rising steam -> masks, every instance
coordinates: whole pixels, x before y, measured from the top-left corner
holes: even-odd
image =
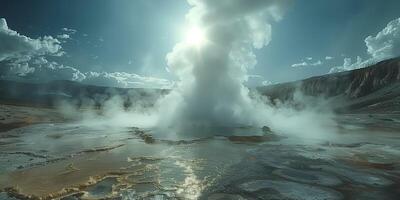
[[[256,114],[258,109],[256,103],[249,96],[249,91],[243,84],[246,80],[248,70],[256,65],[257,61],[252,50],[262,48],[269,43],[271,36],[271,26],[269,22],[280,20],[286,7],[287,1],[279,0],[187,0],[192,7],[186,17],[187,26],[191,31],[187,31],[190,35],[180,43],[176,44],[172,51],[166,57],[169,70],[178,76],[179,80],[176,88],[168,95],[159,102],[161,112],[159,123],[161,127],[174,129],[181,133],[198,128],[251,126],[260,125],[260,117]]]
[[[96,117],[94,122],[110,125],[133,126],[153,129],[156,135],[172,138],[179,137],[204,137],[216,134],[230,134],[228,133],[217,133],[213,130],[227,130],[222,128],[269,126],[274,132],[295,135],[307,138],[325,138],[335,131],[336,124],[328,106],[318,99],[304,96],[300,93],[296,93],[293,100],[298,104],[303,105],[301,110],[287,102],[270,102],[267,98],[251,92],[243,84],[247,78],[247,71],[256,65],[257,61],[253,50],[262,48],[267,45],[271,39],[271,22],[278,21],[282,18],[289,1],[279,0],[187,0],[192,7],[186,16],[186,34],[166,57],[169,68],[179,79],[175,87],[166,95],[151,95],[155,103],[151,107],[147,106],[143,109],[140,105],[147,105],[149,100],[140,98],[134,103],[134,107],[126,110],[118,97],[111,98],[103,102],[103,117]],[[133,100],[137,94],[128,97]]]

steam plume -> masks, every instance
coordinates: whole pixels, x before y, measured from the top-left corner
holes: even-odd
[[[179,82],[174,90],[159,102],[161,112],[159,126],[173,128],[180,132],[199,128],[253,125],[259,125],[260,119],[256,113],[258,108],[249,95],[249,90],[243,84],[247,77],[247,71],[256,65],[257,61],[252,50],[262,48],[269,43],[271,36],[271,27],[270,22],[280,20],[288,1],[280,0],[187,0],[192,7],[186,16],[187,27],[201,30],[204,38],[201,44],[195,44],[186,40],[178,43],[166,57],[169,69],[178,76]]]

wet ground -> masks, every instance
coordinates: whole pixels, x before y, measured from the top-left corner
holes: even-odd
[[[400,195],[400,138],[399,115],[345,115],[338,117],[340,131],[333,137],[307,138],[270,131],[266,128],[253,128],[221,129],[222,135],[233,133],[237,136],[218,136],[186,140],[169,140],[149,130],[142,130],[134,127],[126,128],[110,127],[106,125],[96,126],[78,123],[53,123],[49,122],[31,125],[3,132],[0,142],[0,199],[61,199],[65,200],[88,199],[297,199],[329,200],[334,199],[397,199]],[[252,137],[243,137],[240,133],[248,133],[255,132]]]

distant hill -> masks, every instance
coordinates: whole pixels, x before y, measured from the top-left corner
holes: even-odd
[[[350,71],[314,77],[302,80],[256,88],[257,91],[273,100],[289,101],[293,99],[293,95],[297,90],[308,96],[323,97],[327,99],[335,110],[339,112],[364,112],[387,113],[400,113],[400,57],[380,62],[369,67]],[[145,106],[152,106],[157,98],[168,93],[168,90],[154,89],[128,88],[117,88],[87,85],[71,81],[54,81],[47,83],[27,83],[3,80],[0,80],[0,103],[6,104],[53,107],[63,100],[74,104],[77,106],[91,106],[100,107],[107,100],[116,95],[121,97],[126,107],[139,102]]]
[[[396,113],[400,113],[400,57],[392,59],[386,60],[365,68],[332,74],[314,77],[299,81],[285,83],[256,88],[262,94],[268,96],[272,99],[278,99],[283,101],[292,99],[295,91],[297,90],[308,96],[323,96],[332,102],[332,106],[339,112],[373,112]]]
[[[116,95],[120,96],[124,100],[125,106],[128,106],[136,101],[146,100],[150,104],[154,103],[154,99],[168,91],[159,89],[123,88],[118,88],[97,86],[80,84],[81,83],[70,81],[54,81],[47,83],[28,83],[4,80],[0,80],[0,103],[7,104],[33,106],[40,106],[51,107],[55,106],[62,101],[66,101],[74,104],[78,106],[85,106],[87,105],[99,107],[105,101]]]

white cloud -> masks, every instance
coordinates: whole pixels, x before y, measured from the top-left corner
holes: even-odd
[[[328,56],[327,57],[326,55],[325,60],[330,60],[334,59],[334,57]]]
[[[130,88],[171,88],[174,83],[168,80],[152,77],[148,77],[122,72],[115,72],[111,73],[103,72],[88,72],[84,73],[73,67],[64,65],[54,62],[49,61],[43,57],[37,57],[39,58],[32,59],[27,62],[18,62],[6,63],[3,69],[0,77],[3,79],[16,80],[26,80],[40,82],[46,82],[54,80],[68,80],[80,82],[87,84],[115,87]]]
[[[78,31],[77,30],[69,28],[62,28],[62,31],[66,32],[70,34],[74,34]]]
[[[157,78],[151,77],[140,76],[140,75],[122,72],[116,72],[110,73],[104,72],[98,73],[100,72],[89,72],[85,74],[85,78],[82,83],[98,85],[107,86],[117,87],[130,88],[171,88],[175,84],[171,81],[164,79]]]
[[[76,74],[76,69],[75,71],[66,66],[60,65],[54,62],[48,62],[45,56],[60,56],[65,53],[62,51],[61,42],[51,36],[40,37],[37,39],[33,39],[23,35],[9,28],[5,19],[0,17],[0,57],[1,77],[9,79],[18,79],[22,78],[51,80],[53,76],[59,76],[62,78],[67,78],[65,75],[67,72],[71,74]],[[54,74],[49,72],[57,72]]]
[[[47,36],[41,37],[37,39],[32,39],[26,36],[20,34],[13,30],[9,29],[6,21],[4,18],[0,18],[0,62],[13,59],[17,59],[21,57],[30,58],[35,56],[50,55],[57,56],[62,55],[60,41],[56,39],[51,36]]]
[[[30,79],[35,79],[39,81],[43,81],[44,80],[48,81],[53,80],[64,80],[81,81],[85,79],[85,75],[77,69],[73,67],[67,66],[62,65],[55,62],[48,62],[35,67],[35,71],[27,76],[32,78]]]
[[[261,85],[266,86],[274,84],[270,81],[266,80],[261,83],[263,84]]]
[[[309,61],[313,59],[312,57],[307,57],[306,60],[310,60]]]
[[[387,26],[375,36],[368,36],[365,40],[366,45],[367,47],[367,51],[373,58],[382,60],[400,55],[400,18],[397,19],[390,22],[389,22]]]
[[[266,83],[270,83],[270,81],[265,79],[263,76],[254,74],[249,74],[251,75],[246,75],[246,81],[243,83],[248,87],[252,87],[265,85]]]
[[[61,56],[64,54],[60,41],[50,36],[46,36],[36,39],[32,39],[26,36],[20,34],[8,28],[5,18],[0,18],[0,78],[12,80],[25,80],[43,82],[55,80],[68,80],[99,85],[121,87],[133,87],[156,88],[167,88],[172,87],[173,82],[163,79],[151,77],[146,77],[135,74],[131,74],[122,72],[106,73],[90,72],[84,73],[74,67],[68,66],[52,61],[48,60],[47,56]],[[61,29],[68,33],[56,36],[61,39],[68,39],[70,34],[76,33],[76,30],[65,28]]]
[[[318,66],[323,64],[322,61],[318,60],[317,62],[311,63],[311,66]]]
[[[386,27],[375,36],[369,36],[365,39],[365,43],[367,48],[367,52],[370,57],[364,60],[358,56],[355,62],[353,64],[351,58],[345,58],[343,66],[338,66],[331,68],[330,73],[352,70],[362,68],[378,62],[383,60],[395,57],[400,56],[400,17],[388,23]]]
[[[58,37],[56,38],[63,39],[70,39],[70,35],[66,34],[61,34],[56,36]]]
[[[63,65],[56,62],[51,62],[46,59],[47,58],[41,57],[31,59],[27,60],[18,60],[11,62],[2,63],[3,68],[1,78],[5,79],[18,80],[24,80],[37,81],[44,82],[54,80],[64,80],[81,81],[85,79],[85,75],[77,69],[73,67]]]
[[[294,68],[299,67],[304,67],[315,66],[319,66],[323,64],[324,63],[320,60],[319,60],[315,62],[309,62],[311,63],[307,62],[296,63],[292,65],[290,66]],[[308,58],[307,60],[309,60]]]
[[[35,69],[31,67],[29,67],[28,63],[13,63],[11,66],[10,64],[9,73],[11,73],[18,76],[25,76],[30,73],[34,72]]]
[[[348,71],[361,68],[367,67],[377,62],[376,61],[376,60],[372,58],[370,59],[364,60],[359,56],[357,56],[356,61],[353,63],[351,58],[345,58],[344,61],[343,65],[341,66],[334,67],[330,69],[329,73],[335,73],[339,72]]]
[[[300,63],[296,63],[290,66],[293,67],[304,67],[310,65],[306,62],[302,62]]]

